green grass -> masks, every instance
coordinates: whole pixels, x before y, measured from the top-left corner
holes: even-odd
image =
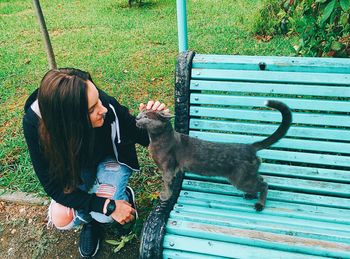
[[[90,72],[97,85],[111,94],[135,113],[140,102],[145,102],[150,99],[158,99],[163,101],[173,110],[173,93],[175,62],[177,54],[176,8],[174,0],[145,0],[142,6],[135,5],[131,8],[127,8],[127,0],[106,0],[64,1],[53,0],[41,2],[57,61],[59,67],[76,67]],[[21,124],[25,99],[38,85],[42,77],[48,68],[46,56],[38,24],[31,1],[9,0],[0,0],[0,188],[30,192],[44,193],[33,172],[22,131]],[[189,48],[199,53],[254,55],[294,55],[293,45],[298,39],[275,36],[269,43],[256,40],[252,32],[252,22],[256,14],[257,7],[262,1],[254,0],[249,1],[227,0],[192,0],[188,2]],[[160,179],[159,173],[147,154],[147,150],[138,148],[143,173],[133,176],[132,183],[137,192],[141,210],[146,214],[153,205]]]

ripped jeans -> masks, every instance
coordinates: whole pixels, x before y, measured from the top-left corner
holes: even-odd
[[[130,175],[131,177],[132,170],[126,166],[120,164],[114,159],[109,158],[98,164],[97,170],[96,179],[93,179],[93,174],[87,170],[82,170],[81,175],[84,184],[77,187],[86,192],[100,194],[110,195],[112,200],[124,200],[129,201],[125,191]],[[86,213],[85,211],[72,209],[67,207],[67,213],[68,215],[71,209],[73,213],[73,220],[68,225],[61,227],[56,227],[57,229],[64,230],[72,229],[72,228],[89,222],[94,219],[101,223],[109,223],[113,222],[112,216],[107,216],[101,213],[95,212]],[[48,212],[48,224],[51,224],[52,220],[52,207],[55,202],[56,201],[52,200]]]

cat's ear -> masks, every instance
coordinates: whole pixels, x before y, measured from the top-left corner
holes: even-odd
[[[163,111],[159,111],[158,114],[163,118],[167,119],[171,119],[175,117],[175,116],[171,114],[168,110],[161,110]]]

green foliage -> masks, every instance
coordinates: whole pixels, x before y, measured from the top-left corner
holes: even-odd
[[[257,6],[256,13],[254,16],[252,27],[254,33],[260,35],[274,35],[282,33],[281,28],[281,21],[285,14],[281,8],[281,0],[264,0],[260,6]]]
[[[293,24],[294,30],[301,36],[300,44],[297,49],[301,55],[312,56],[323,56],[350,57],[350,51],[350,0],[294,0],[291,6],[292,14],[290,20]]]
[[[130,235],[122,236],[121,236],[119,240],[106,240],[107,243],[113,246],[115,246],[114,250],[113,248],[114,253],[116,253],[120,251],[127,243],[133,240],[137,236],[134,234],[128,234]]]

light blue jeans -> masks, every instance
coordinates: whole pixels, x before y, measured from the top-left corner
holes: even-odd
[[[128,200],[125,190],[132,172],[132,170],[126,166],[119,164],[115,159],[109,158],[99,164],[97,168],[96,179],[94,179],[93,174],[88,170],[82,170],[81,177],[84,183],[84,184],[78,187],[85,192],[92,193],[105,193],[113,196],[110,198],[113,200]],[[87,223],[94,219],[101,223],[109,223],[113,222],[112,216],[107,216],[101,213],[95,212],[86,213],[85,211],[79,210],[74,211],[74,217],[72,222],[67,225],[63,227],[56,227],[62,230],[67,230],[85,223]],[[51,221],[51,206],[54,201],[52,201],[49,207],[49,224]]]

